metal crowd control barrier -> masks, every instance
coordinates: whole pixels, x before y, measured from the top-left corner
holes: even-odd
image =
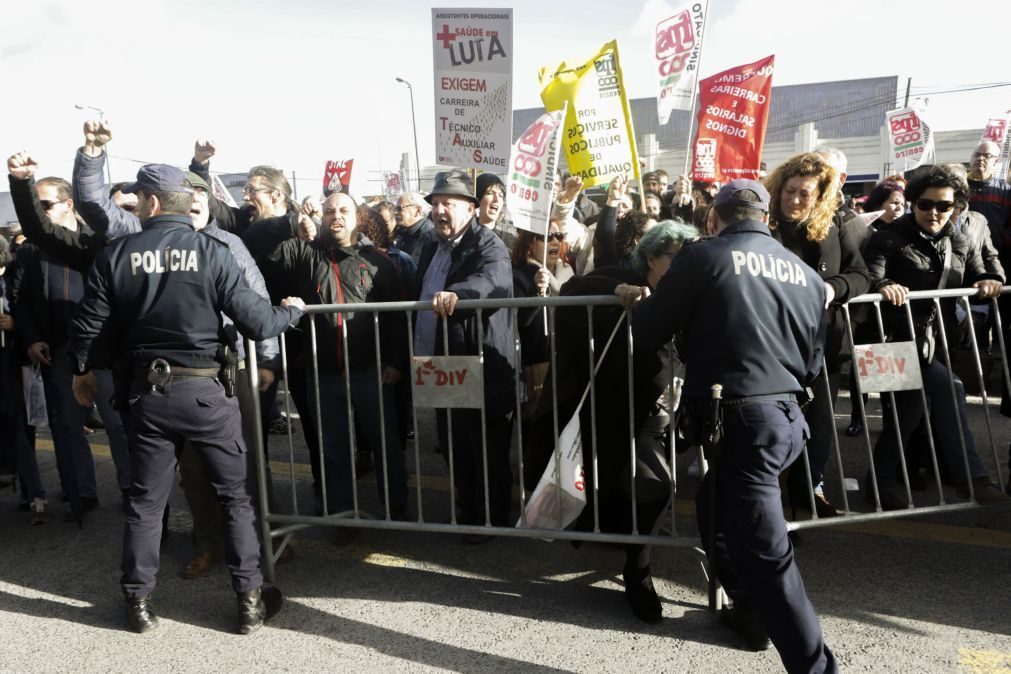
[[[426,520],[426,504],[423,494],[426,479],[443,475],[422,475],[422,443],[418,428],[419,401],[412,396],[415,440],[413,449],[415,497],[411,505],[417,510],[412,521],[399,521],[390,517],[390,480],[383,480],[383,497],[378,509],[385,514],[375,518],[361,504],[358,480],[352,480],[352,511],[329,513],[322,426],[315,426],[319,446],[321,513],[305,513],[304,498],[300,502],[293,433],[289,424],[287,439],[286,475],[291,491],[290,513],[271,512],[266,498],[269,464],[257,406],[256,441],[256,464],[267,576],[273,578],[274,564],[293,533],[306,527],[325,526],[467,534],[491,534],[495,536],[659,545],[695,548],[700,544],[696,536],[681,536],[675,504],[677,481],[669,451],[674,447],[674,427],[668,428],[668,463],[671,467],[670,500],[654,531],[641,532],[633,507],[631,527],[627,533],[602,532],[598,498],[593,498],[593,531],[578,531],[561,528],[546,528],[490,526],[487,437],[483,432],[482,458],[484,465],[484,524],[465,524],[457,522],[454,490],[453,433],[448,433],[449,523]],[[589,381],[582,398],[590,403],[591,429],[584,429],[593,439],[591,456],[583,456],[584,463],[597,466],[596,442],[598,389],[594,375],[617,337],[624,332],[630,392],[632,383],[632,350],[631,327],[616,296],[588,297],[520,298],[505,300],[466,300],[458,302],[456,311],[476,311],[478,357],[483,364],[483,313],[498,310],[513,312],[514,363],[522,363],[517,313],[522,309],[547,308],[551,363],[557,354],[554,330],[555,310],[560,307],[585,307],[590,340],[587,372]],[[307,307],[306,314],[349,313],[371,317],[376,344],[374,373],[381,391],[380,313],[401,313],[406,323],[410,354],[413,361],[413,312],[432,310],[429,302],[394,302],[345,305],[314,305]],[[524,392],[518,367],[513,393],[515,397],[514,434],[517,460],[512,464],[518,477],[519,519],[524,525],[531,486],[525,483],[523,425],[518,418]],[[356,466],[357,441],[354,425],[354,406],[348,374],[347,321],[341,321],[345,393],[347,399],[348,433],[341,451],[349,452],[352,474]],[[599,356],[594,363],[593,324],[595,307],[612,306],[621,314]],[[328,411],[319,408],[318,345],[314,321],[309,322],[310,363],[307,370],[317,386],[310,404],[317,420]],[[629,435],[630,462],[629,483],[632,504],[636,502],[636,438],[630,422]],[[552,389],[556,468],[561,459],[558,449],[559,427],[556,384]],[[250,385],[255,391],[258,385],[255,349],[246,349]],[[380,423],[382,463],[375,468],[388,476],[386,423]],[[285,389],[290,376],[285,336],[280,338]],[[448,352],[447,319],[442,319],[443,351]],[[598,495],[599,475],[594,471],[594,481],[585,488]],[[382,421],[390,411],[385,409],[380,395],[379,414]],[[553,383],[566,375],[550,368]],[[558,494],[560,500],[562,475],[556,470]],[[626,403],[631,416],[634,405],[631,394]],[[453,410],[445,412],[451,426]],[[286,416],[292,413],[286,397]],[[483,399],[480,408],[484,428]]]
[[[590,403],[591,429],[583,429],[592,439],[590,456],[583,455],[584,465],[594,466],[592,483],[584,487],[592,493],[593,531],[571,530],[564,527],[546,528],[491,526],[489,519],[490,501],[488,475],[487,434],[483,433],[482,457],[484,473],[484,524],[465,524],[457,521],[454,489],[453,432],[448,432],[449,522],[431,521],[425,517],[431,503],[423,498],[427,481],[445,478],[438,474],[423,474],[422,443],[418,428],[419,401],[412,396],[414,417],[413,475],[415,496],[412,504],[416,511],[413,520],[405,521],[391,518],[389,479],[383,479],[383,491],[378,508],[384,515],[375,518],[361,503],[357,478],[351,481],[353,507],[350,511],[334,513],[328,511],[323,429],[318,423],[315,429],[319,450],[321,512],[305,512],[304,501],[300,501],[293,432],[289,423],[287,439],[286,475],[290,488],[290,512],[270,512],[267,497],[269,464],[257,405],[256,442],[256,465],[267,577],[273,579],[275,562],[294,533],[307,527],[322,526],[467,534],[493,534],[497,536],[561,540],[574,540],[700,548],[694,524],[688,528],[690,535],[682,535],[684,517],[694,518],[694,509],[678,499],[678,481],[675,448],[679,442],[674,423],[668,426],[666,458],[670,469],[670,493],[666,508],[651,531],[640,531],[635,508],[631,508],[631,527],[627,533],[602,532],[599,494],[600,476],[598,472],[597,413],[599,392],[594,376],[617,336],[622,333],[628,367],[629,401],[629,483],[630,502],[636,504],[636,447],[638,442],[632,424],[635,402],[632,398],[633,344],[627,312],[621,310],[618,299],[612,296],[590,297],[520,298],[506,300],[466,300],[458,302],[456,311],[476,311],[478,353],[472,354],[484,362],[482,321],[483,313],[499,310],[512,312],[514,354],[515,363],[522,364],[518,320],[520,309],[546,308],[550,362],[555,365],[559,346],[555,341],[555,312],[562,307],[585,307],[590,340],[586,373],[589,381],[581,399]],[[862,513],[851,510],[847,495],[844,462],[837,431],[833,431],[831,447],[839,480],[843,509],[840,517],[818,518],[815,505],[815,487],[812,483],[807,448],[803,453],[803,462],[793,469],[806,469],[811,519],[788,522],[788,529],[796,530],[913,514],[958,510],[975,507],[975,502],[947,504],[939,481],[940,502],[936,505],[913,506],[904,459],[900,450],[904,482],[911,506],[901,511],[883,512],[880,507],[877,482],[873,468],[873,451],[862,399],[858,392],[853,399],[860,407],[875,502],[874,512]],[[355,313],[360,321],[367,316],[371,319],[376,346],[374,372],[378,389],[382,391],[382,362],[380,352],[380,313],[401,313],[405,321],[412,362],[414,338],[412,317],[415,311],[431,311],[431,304],[422,302],[396,302],[346,305],[315,305],[307,307],[307,314]],[[516,459],[520,521],[525,524],[525,512],[532,489],[525,480],[523,425],[518,415],[523,399],[523,389],[518,364],[514,391],[516,410],[514,418]],[[354,409],[348,372],[347,319],[340,322],[343,363],[348,435],[340,451],[349,452],[352,476],[355,472],[357,444]],[[593,341],[594,307],[614,306],[621,313],[597,359]],[[556,487],[560,510],[562,489],[560,440],[561,432],[558,405],[558,377],[569,375],[551,366],[552,388],[552,409],[555,445]],[[318,346],[314,320],[310,322],[308,368],[315,390],[310,392],[310,410],[318,421],[326,411],[319,406]],[[968,297],[975,293],[974,289],[910,293],[910,301],[933,300],[940,311],[940,298],[960,298],[968,311]],[[393,412],[386,409],[380,392],[378,410],[380,420],[381,464],[375,468],[388,478],[387,445],[390,440],[385,433],[385,416]],[[849,305],[873,303],[878,319],[878,326],[883,330],[879,304],[882,298],[879,294],[863,295],[851,301]],[[246,348],[250,385],[255,392],[258,385],[255,349]],[[989,404],[980,364],[979,347],[973,340],[973,349],[986,411]],[[286,341],[282,335],[281,350],[285,390],[292,374],[289,370]],[[1004,381],[1010,383],[1003,334],[998,330]],[[986,419],[995,461],[1000,466],[993,440],[990,415],[987,410]],[[443,327],[443,350],[448,353],[447,319],[440,319]],[[947,350],[947,339],[942,321],[939,349]],[[702,475],[708,467],[700,449],[696,448]],[[998,305],[994,301],[991,307],[997,326],[1001,326]],[[672,377],[668,394],[678,392],[680,382]],[[937,474],[937,454],[931,439],[931,457]],[[483,397],[479,406],[484,431],[485,411]],[[286,416],[291,418],[290,397],[286,395]],[[448,426],[452,424],[452,410],[447,410]],[[924,393],[921,399],[926,410],[927,400]],[[952,378],[949,383],[954,391],[956,381]],[[719,608],[720,597],[711,608]],[[850,305],[844,309],[849,320]],[[853,334],[851,326],[849,332],[851,346]],[[516,507],[516,494],[510,503]],[[828,381],[824,380],[829,399]],[[962,453],[967,453],[963,442]]]

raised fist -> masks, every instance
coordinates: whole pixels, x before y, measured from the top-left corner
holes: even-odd
[[[613,178],[608,187],[607,202],[616,202],[621,201],[625,194],[628,186],[628,177],[622,174],[618,174]]]
[[[302,201],[301,208],[301,213],[302,213],[311,217],[315,220],[319,220],[322,215],[321,207],[319,202],[315,197],[309,196]]]
[[[300,213],[299,217],[298,234],[298,238],[304,241],[311,242],[316,238],[317,228],[315,223],[312,218],[304,213]]]
[[[17,179],[25,180],[34,176],[38,166],[37,162],[25,151],[21,151],[7,159],[7,165],[10,175]]]
[[[574,200],[578,195],[583,186],[583,182],[581,177],[577,175],[573,175],[568,178],[564,184],[562,193],[557,200],[564,203],[568,203]]]
[[[216,149],[214,141],[206,139],[196,139],[194,146],[194,159],[199,164],[205,164],[215,155]]]
[[[110,123],[106,120],[89,120],[84,123],[83,131],[85,138],[85,144],[97,149],[102,147],[108,143],[112,137],[112,132]]]

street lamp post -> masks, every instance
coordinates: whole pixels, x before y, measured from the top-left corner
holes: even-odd
[[[110,161],[108,147],[105,147],[105,165],[107,181],[110,186],[112,185]],[[100,121],[104,121],[104,110],[91,106],[83,106],[75,103],[75,108],[79,110],[90,110],[98,113]]]
[[[418,150],[418,146],[415,115],[413,97],[413,88],[409,82],[397,76],[396,81],[406,85],[409,90],[411,104],[412,126],[415,150],[416,176],[417,186],[417,190],[421,191],[420,160]]]

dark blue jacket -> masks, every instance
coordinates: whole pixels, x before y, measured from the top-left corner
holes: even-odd
[[[1011,230],[1008,226],[1011,222],[1011,185],[1006,181],[995,176],[985,181],[969,179],[968,183],[970,188],[969,209],[980,213],[986,218],[994,247],[1006,254],[1011,246]]]
[[[193,230],[189,215],[161,215],[146,220],[140,233],[114,241],[94,260],[83,299],[71,324],[70,350],[77,370],[112,365],[114,361],[128,357],[134,366],[142,366],[156,358],[165,358],[170,363],[185,367],[215,367],[214,357],[220,345],[229,343],[221,313],[231,318],[242,335],[258,341],[277,336],[303,315],[296,307],[276,308],[245,285],[239,267],[225,245]]]
[[[513,298],[513,275],[509,253],[500,238],[491,230],[480,225],[475,216],[451,252],[451,262],[444,289],[454,293],[462,300]],[[514,351],[512,312],[506,309],[484,309],[482,313],[484,356],[484,383],[486,408],[493,414],[506,414],[515,408]],[[477,355],[479,339],[477,311],[457,309],[448,320],[449,355]],[[418,267],[418,288],[422,286],[424,277],[439,245],[439,238],[433,228],[425,234],[420,244],[420,259]],[[436,336],[436,355],[443,355],[442,321],[438,320]]]
[[[683,335],[681,354],[686,364],[685,395],[689,398],[709,398],[712,384],[722,384],[724,398],[732,398],[800,392],[822,369],[826,288],[816,272],[774,239],[764,223],[748,220],[727,226],[719,236],[686,246],[676,255],[653,295],[642,303],[634,313],[633,327],[637,350],[656,351],[676,335]]]

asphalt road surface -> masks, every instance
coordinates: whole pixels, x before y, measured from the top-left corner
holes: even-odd
[[[52,444],[40,434],[38,455],[54,518],[43,526],[28,526],[28,514],[17,510],[18,493],[0,491],[0,634],[0,672],[404,671],[780,672],[777,652],[751,653],[708,612],[705,582],[697,554],[685,547],[654,549],[652,570],[666,615],[660,625],[640,624],[624,601],[621,579],[622,551],[614,546],[500,538],[484,545],[465,545],[456,534],[364,530],[349,545],[337,546],[329,528],[306,529],[294,539],[295,557],[277,566],[277,581],[287,599],[284,609],[264,630],[246,637],[234,635],[235,605],[225,568],[218,566],[205,578],[187,582],[177,575],[192,555],[190,519],[180,492],[173,493],[169,538],[164,547],[155,604],[162,623],[154,632],[138,636],[125,630],[118,579],[123,517],[104,435],[92,435],[103,506],[87,516],[83,529],[63,521]],[[797,560],[826,636],[844,671],[889,672],[1011,672],[1011,509],[994,508],[802,531],[796,542]],[[446,469],[432,452],[434,431],[427,417],[420,423],[427,520],[448,515]],[[270,436],[279,500],[290,510],[285,437]],[[312,502],[305,449],[295,433],[295,487],[304,511]],[[866,453],[857,440],[842,438],[846,476],[861,479]],[[692,536],[691,479],[684,478],[678,503],[679,535]],[[971,404],[972,425],[988,468],[995,469],[979,402]],[[991,414],[999,458],[1006,459],[1011,426],[1006,418]],[[830,498],[838,502],[842,482],[834,468],[828,477]],[[369,475],[360,482],[365,503],[374,498],[374,479]],[[861,492],[849,492],[853,509],[865,509]],[[849,420],[845,398],[837,421],[841,430]],[[679,456],[679,475],[684,475],[690,456]]]

